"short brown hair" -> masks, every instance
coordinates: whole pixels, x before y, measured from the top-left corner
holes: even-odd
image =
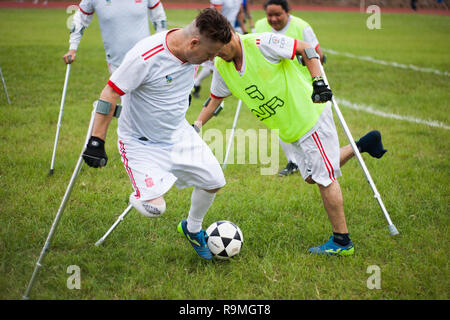
[[[206,37],[214,41],[218,41],[226,44],[231,41],[232,33],[232,29],[231,25],[227,19],[220,13],[216,9],[212,8],[206,8],[199,13],[195,20],[195,25],[199,31],[201,35]]]

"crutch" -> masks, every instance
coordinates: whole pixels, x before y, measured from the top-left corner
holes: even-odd
[[[70,66],[71,68],[70,59],[71,61],[70,56],[68,58],[69,62],[66,69],[65,80],[62,95],[58,120],[56,134],[54,144],[53,153],[51,163],[51,167],[49,173],[49,175],[53,175],[54,169],[54,163],[55,159],[58,140],[61,124],[62,117],[64,106],[67,87],[70,73]]]
[[[373,190],[374,196],[377,200],[384,215],[388,223],[389,232],[392,237],[399,234],[398,230],[392,222],[379,193],[373,181],[369,172],[352,136],[344,118],[334,97],[333,96],[331,101],[335,111],[354,152],[370,186]],[[328,85],[331,88],[322,65],[319,60],[319,63],[322,75],[325,81]]]
[[[225,169],[227,164],[227,161],[231,147],[233,143],[235,129],[237,124],[238,116],[239,118],[240,109],[242,104],[242,100],[239,100],[238,103],[234,119],[232,129],[229,140],[227,148],[225,157],[223,162],[222,169]]]
[[[115,222],[110,228],[95,244],[95,246],[100,246],[109,235],[116,227],[120,222],[124,220],[125,216],[130,212],[133,207],[131,204],[123,211],[123,212],[118,218]]]
[[[50,242],[55,232],[72,190],[76,180],[81,170],[83,164],[83,160],[82,156],[84,152],[86,146],[91,135],[92,130],[95,116],[95,106],[94,108],[91,117],[88,130],[83,148],[69,183],[61,203],[46,240],[34,269],[33,273],[27,288],[22,298],[26,300],[29,299],[29,294],[32,288],[39,270],[42,266],[42,262],[45,256],[49,250]]]
[[[12,104],[11,103],[8,93],[5,80],[3,76],[2,70],[0,65],[0,74],[3,85],[7,100],[8,104]]]

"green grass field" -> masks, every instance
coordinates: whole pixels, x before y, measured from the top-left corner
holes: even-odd
[[[381,130],[388,153],[379,161],[364,155],[366,163],[393,221],[401,233],[398,237],[390,237],[384,217],[356,160],[352,160],[344,168],[340,182],[343,192],[348,226],[356,250],[354,256],[341,258],[310,256],[307,248],[326,242],[332,231],[320,198],[318,188],[307,184],[298,176],[261,175],[260,170],[265,164],[230,164],[224,172],[228,183],[219,193],[204,221],[204,228],[214,221],[226,219],[235,222],[243,231],[245,242],[240,255],[228,261],[202,262],[176,230],[177,223],[187,216],[192,188],[179,190],[174,187],[166,196],[168,209],[161,219],[149,220],[133,210],[101,247],[93,246],[125,208],[132,188],[117,151],[116,134],[117,121],[112,121],[107,141],[108,165],[100,170],[83,167],[30,297],[34,299],[276,299],[449,299],[449,292],[450,130],[443,128],[382,117],[340,106],[355,139],[372,129]],[[0,299],[20,299],[26,288],[83,146],[93,101],[97,99],[108,78],[97,18],[85,32],[75,63],[72,67],[62,123],[54,175],[48,177],[66,67],[61,58],[68,48],[67,13],[63,10],[27,10],[1,9],[0,14],[0,63],[12,102],[9,106],[2,88],[0,92]],[[402,14],[381,14],[381,30],[366,29],[367,15],[358,13],[292,12],[311,23],[323,48],[446,72],[450,72],[450,18],[441,16]],[[450,82],[448,76],[393,67],[329,54],[326,69],[335,96],[358,104],[369,105],[384,112],[450,124]],[[217,128],[223,132],[232,125],[237,99],[228,97],[221,115],[207,124],[205,128]],[[196,11],[167,10],[170,27],[188,24],[195,16]],[[264,128],[244,106],[237,126],[245,130]],[[81,289],[69,290],[66,285],[71,264],[79,266],[81,273]],[[189,122],[194,120],[208,94],[209,79],[203,84],[202,99],[194,100],[187,115]],[[380,267],[381,289],[369,289],[367,268],[373,265]],[[335,116],[341,145],[348,143]],[[287,162],[280,148],[279,153],[280,170]],[[263,18],[263,11],[254,11],[254,18]]]

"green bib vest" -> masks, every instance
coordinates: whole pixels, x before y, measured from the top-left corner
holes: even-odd
[[[215,58],[215,66],[234,96],[242,100],[256,117],[271,129],[278,129],[280,138],[285,142],[293,142],[299,139],[312,128],[317,121],[325,105],[321,104],[314,104],[311,99],[312,91],[311,78],[306,79],[300,74],[298,69],[295,65],[296,61],[285,59],[276,64],[267,61],[262,54],[256,44],[259,34],[248,34],[240,37],[243,45],[243,54],[245,58],[245,74],[241,77],[235,67],[233,62],[227,62],[219,57]]]
[[[297,17],[291,15],[290,18],[289,25],[284,35],[288,36],[295,39],[303,41],[303,30],[307,27],[311,26],[305,21]],[[255,29],[257,33],[267,32],[272,33],[273,29],[268,22],[266,18],[264,18],[257,21],[255,25]],[[303,75],[307,78],[310,78],[310,74],[306,67],[300,64],[296,64],[296,65],[301,73]]]

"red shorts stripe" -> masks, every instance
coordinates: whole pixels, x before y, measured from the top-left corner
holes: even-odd
[[[110,80],[107,83],[112,89],[120,95],[121,95],[121,96],[125,94],[125,92],[124,92],[118,87]]]
[[[324,161],[326,167],[328,171],[330,179],[333,181],[337,180],[336,179],[334,174],[334,170],[323,148],[322,144],[318,135],[317,132],[314,132],[312,136],[319,150]]]
[[[151,10],[154,9],[156,7],[160,4],[160,1],[158,1],[154,6],[150,7],[147,7]]]
[[[135,190],[136,196],[135,194],[136,199],[139,199],[141,196],[139,188],[138,188],[136,183],[131,169],[128,165],[128,160],[126,156],[125,146],[124,145],[122,141],[121,140],[119,141],[120,145],[120,151],[123,163],[126,171],[129,177],[133,187]]]

